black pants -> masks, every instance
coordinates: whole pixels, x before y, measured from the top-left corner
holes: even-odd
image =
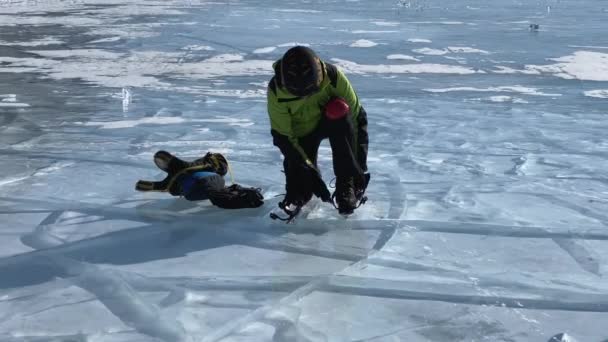
[[[367,157],[368,147],[367,114],[362,107],[355,122],[350,115],[340,120],[329,120],[323,117],[318,126],[312,133],[299,139],[299,144],[313,163],[317,165],[318,150],[322,140],[329,138],[331,147],[334,173],[337,179],[345,177],[361,177],[367,170]],[[286,181],[287,193],[297,193],[309,198],[311,193],[310,184],[307,178],[306,171],[301,168],[303,161],[301,156],[291,143],[286,136],[281,135],[272,130],[274,145],[280,149],[284,157],[284,168],[286,175]]]

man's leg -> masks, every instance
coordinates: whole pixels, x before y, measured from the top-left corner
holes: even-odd
[[[283,164],[286,177],[286,190],[287,194],[284,201],[286,205],[292,204],[301,205],[309,201],[313,194],[310,176],[310,171],[304,167],[304,161],[299,152],[295,150],[288,138],[273,131],[273,142],[281,151],[284,157]],[[299,140],[300,145],[313,164],[316,165],[317,153],[321,140],[317,130],[311,134]]]
[[[369,141],[367,127],[368,129],[367,113],[362,106],[361,109],[357,117],[356,121],[357,143],[356,149],[357,151],[357,158],[360,168],[364,172],[368,171],[367,165],[368,145]]]
[[[356,136],[357,132],[351,116],[349,115],[341,119],[333,120],[323,119],[322,123],[324,133],[329,138],[332,151],[332,155],[334,172],[337,178],[356,177],[362,175],[363,171],[359,164],[357,141]],[[364,161],[366,160],[366,152],[365,154]]]
[[[336,178],[336,190],[334,194],[340,214],[349,214],[353,212],[357,205],[359,199],[357,196],[357,188],[363,183],[364,175],[364,170],[360,165],[360,160],[366,163],[366,143],[362,148],[358,141],[360,131],[356,127],[351,114],[340,119],[334,120],[323,119],[324,132],[329,136],[332,153],[333,165]],[[364,133],[361,138],[368,138]]]
[[[305,189],[304,193],[306,196],[306,202],[309,201],[313,194],[315,194],[323,200],[329,200],[330,195],[326,185],[321,178],[320,172],[315,171],[311,168],[307,167],[301,176],[305,181]],[[318,152],[321,142],[325,137],[320,127],[316,127],[318,128],[310,134],[304,137],[299,139],[299,144],[314,166],[314,168],[318,170],[317,160],[318,162]],[[323,192],[327,192],[327,198],[324,197]]]
[[[367,113],[362,106],[356,121],[357,123],[356,127],[357,133],[357,156],[360,168],[364,173],[363,178],[355,178],[355,194],[358,201],[362,201],[367,187],[370,180],[370,176],[367,165],[368,145],[369,141],[367,127],[368,129]]]

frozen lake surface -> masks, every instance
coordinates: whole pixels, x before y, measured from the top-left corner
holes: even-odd
[[[0,340],[8,342],[257,341],[546,341],[561,332],[580,342],[608,340],[608,136],[608,0],[480,1],[330,0],[326,1],[48,0],[0,0]],[[284,193],[281,155],[271,140],[265,97],[272,63],[294,44],[306,44],[347,73],[369,115],[371,184],[368,203],[345,221],[329,205],[314,201],[295,225],[283,225],[267,218]],[[224,153],[231,162],[236,182],[262,188],[267,201],[262,208],[230,211],[161,194],[134,192],[137,179],[161,179],[161,173],[152,163],[152,154],[161,148],[186,158],[197,158],[209,150]],[[320,164],[326,182],[333,178],[328,142],[320,149]]]

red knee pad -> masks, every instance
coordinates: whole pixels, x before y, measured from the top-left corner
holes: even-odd
[[[347,102],[342,98],[335,97],[329,100],[324,109],[324,113],[326,117],[330,120],[336,120],[341,119],[347,116],[350,112],[350,108]]]

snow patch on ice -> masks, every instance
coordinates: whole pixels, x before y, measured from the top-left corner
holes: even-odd
[[[57,39],[53,37],[46,37],[44,38],[31,41],[24,41],[12,42],[0,41],[0,45],[13,46],[33,47],[40,46],[56,45],[60,44],[64,44],[64,41]]]
[[[487,51],[465,46],[451,46],[444,49],[422,48],[411,50],[417,53],[425,55],[438,56],[442,56],[449,53],[477,53],[486,55],[491,53]]]
[[[449,53],[466,54],[478,53],[479,54],[491,54],[487,51],[470,47],[448,47],[445,49],[421,48],[412,50],[412,51],[420,54],[429,55],[444,55]]]
[[[444,49],[421,48],[418,49],[411,50],[414,52],[425,55],[444,55],[450,52]]]
[[[4,102],[0,102],[0,107],[4,107],[21,108],[30,107],[30,105],[25,103],[15,103],[7,102],[9,103]]]
[[[372,24],[379,26],[384,26],[393,27],[398,26],[401,24],[398,22],[380,21],[373,21]]]
[[[390,60],[405,60],[416,61],[420,61],[420,60],[412,56],[400,54],[390,54],[392,55],[388,55],[386,58]]]
[[[99,39],[88,42],[90,44],[103,43],[114,42],[118,41],[123,38],[119,36],[115,36],[117,37],[111,37]]]
[[[125,55],[122,54],[100,49],[73,49],[71,50],[40,50],[28,51],[29,53],[36,54],[40,56],[51,58],[67,58],[71,59],[84,58],[90,59],[94,58],[109,59],[118,59]]]
[[[280,47],[288,47],[301,46],[305,46],[309,47],[310,45],[311,44],[296,42],[287,42],[289,43],[284,43],[277,46]]]
[[[196,51],[213,51],[215,50],[213,47],[205,45],[200,45],[194,44],[192,45],[188,45],[182,48],[181,49],[181,50]]]
[[[272,47],[268,47],[256,49],[252,52],[254,53],[259,54],[269,53],[274,51],[278,48],[273,46]]]
[[[360,39],[351,44],[350,47],[366,48],[371,47],[377,46],[378,44],[372,41],[363,39]]]
[[[134,52],[128,55],[93,49],[83,50],[30,51],[46,58],[26,58],[0,57],[0,72],[18,73],[23,72],[38,72],[55,79],[72,79],[77,78],[103,86],[120,88],[127,87],[151,87],[159,89],[171,89],[171,84],[159,81],[156,76],[166,75],[173,77],[200,79],[216,78],[228,75],[237,76],[268,75],[272,74],[272,60],[245,60],[242,54],[221,54],[199,62],[179,62],[180,53],[166,53],[155,51]],[[190,92],[194,92],[194,88],[183,87],[175,90]]]
[[[560,333],[558,334],[553,336],[547,341],[550,342],[578,342],[574,338],[569,335],[565,333]]]
[[[337,18],[335,19],[331,19],[332,22],[363,22],[368,20],[366,19],[353,19],[341,18]]]
[[[226,97],[240,98],[244,99],[249,98],[266,98],[267,93],[266,86],[262,89],[251,90],[231,89],[223,89],[225,90],[220,89],[204,90],[200,91],[200,93],[211,96]]]
[[[520,70],[502,66],[496,66],[498,70],[493,72],[501,74],[540,74],[547,73],[565,79],[575,79],[593,81],[608,81],[608,54],[604,53],[589,51],[577,51],[574,54],[558,58],[549,59],[559,63],[544,65],[526,65],[524,69]]]
[[[578,48],[591,49],[608,49],[608,46],[588,46],[572,45],[568,45],[568,47]]]
[[[250,126],[254,124],[251,120],[243,119],[225,118],[221,117],[208,119],[188,119],[181,117],[164,117],[161,116],[157,117],[148,117],[132,120],[124,120],[104,122],[94,121],[83,123],[84,126],[98,126],[102,129],[112,129],[129,128],[145,124],[157,125],[178,124],[188,122],[226,123],[235,126]]]
[[[294,13],[312,13],[314,14],[321,13],[323,12],[318,10],[300,9],[273,9],[274,12]]]
[[[597,98],[608,98],[608,89],[597,89],[599,90],[595,90],[585,91],[584,94],[585,96]]]
[[[2,99],[1,102],[16,102],[16,94],[0,94],[0,99]]]
[[[122,101],[123,112],[128,112],[130,103],[131,103],[132,99],[132,95],[131,90],[127,87],[128,88],[123,88],[122,91],[121,95]]]
[[[559,77],[567,79],[575,79],[597,81],[608,81],[608,54],[588,51],[577,51],[572,55],[551,59],[560,63],[543,66],[533,66],[535,65],[526,66],[527,69],[537,70],[546,73],[552,73]]]
[[[215,56],[205,60],[205,62],[214,63],[235,62],[239,62],[244,60],[244,59],[243,55],[239,54],[221,54],[216,56]]]
[[[434,21],[418,21],[416,22],[409,22],[409,24],[432,24],[451,25],[463,25],[466,23],[459,21],[438,21],[440,22]]]
[[[7,107],[20,108],[29,107],[30,105],[26,103],[21,103],[17,102],[17,99],[16,94],[0,94],[0,108],[3,107]]]
[[[96,25],[90,25],[96,28],[94,28],[85,33],[86,35],[97,36],[118,36],[125,39],[146,38],[154,37],[159,35],[159,33],[153,31],[150,27],[143,25],[119,25],[115,26],[107,27],[101,24]]]
[[[439,88],[431,89],[422,89],[425,91],[435,93],[457,92],[461,91],[476,92],[506,92],[519,93],[527,95],[542,96],[552,96],[550,97],[562,96],[562,94],[548,93],[542,92],[535,88],[525,87],[517,85],[515,86],[504,86],[484,88],[466,87]]]
[[[370,34],[368,33],[374,34],[393,33],[397,33],[400,31],[392,30],[354,30],[349,32],[356,34]]]
[[[73,8],[81,3],[81,1],[75,0],[70,1],[54,0],[40,0],[36,1],[28,0],[7,0],[9,1],[0,2],[0,13],[6,14],[13,13],[44,12],[42,11],[55,11],[64,10],[69,8]]]
[[[483,50],[470,47],[449,47],[447,48],[450,52],[457,53],[474,53],[485,54],[489,54],[490,52]]]
[[[103,26],[108,23],[102,19],[96,19],[88,17],[74,16],[58,16],[36,15],[26,15],[28,16],[16,15],[12,16],[4,15],[2,17],[2,26],[13,26],[20,25],[41,26],[56,25],[80,27],[95,26]],[[0,9],[2,9],[1,4]]]
[[[537,70],[519,70],[514,68],[503,66],[496,66],[493,68],[497,69],[493,71],[493,73],[500,74],[517,74],[536,75],[540,75],[540,72]]]
[[[513,103],[518,103],[523,104],[528,102],[522,99],[509,96],[492,96],[487,99],[491,102],[502,103],[508,102]]]
[[[148,117],[135,120],[126,120],[106,122],[102,122],[92,121],[84,123],[84,126],[100,126],[101,129],[108,129],[129,128],[134,127],[140,125],[149,124],[158,125],[177,124],[186,122],[187,120],[182,117]]]
[[[427,63],[399,65],[385,65],[381,64],[375,65],[370,65],[360,64],[350,61],[334,58],[331,60],[347,72],[351,73],[362,74],[374,73],[385,74],[425,73],[446,74],[460,74],[464,75],[477,73],[479,72],[469,67]]]
[[[415,38],[411,38],[407,40],[408,42],[417,43],[432,43],[432,41],[428,39]]]
[[[208,301],[209,297],[204,295],[190,292],[186,292],[184,299],[186,303],[204,303]]]

